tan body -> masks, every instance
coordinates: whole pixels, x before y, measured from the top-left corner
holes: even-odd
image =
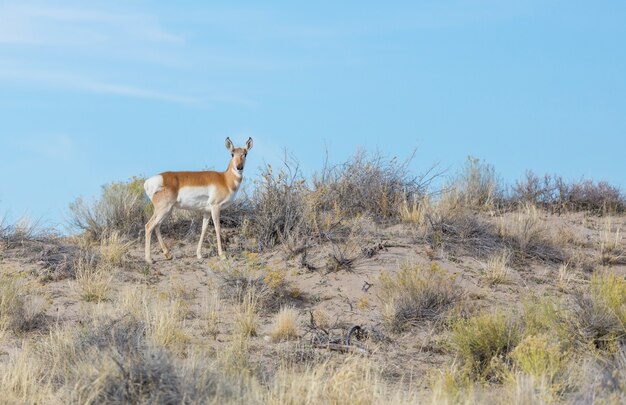
[[[198,258],[202,258],[201,249],[210,218],[212,218],[216,230],[218,254],[223,257],[220,233],[220,212],[222,208],[230,204],[234,199],[243,179],[243,170],[247,152],[253,146],[251,137],[246,144],[246,148],[234,148],[228,137],[225,144],[231,152],[232,157],[225,172],[205,171],[165,172],[147,179],[143,186],[154,207],[154,213],[145,227],[146,236],[145,253],[145,258],[148,263],[152,263],[151,254],[151,238],[153,229],[167,260],[172,258],[169,249],[164,243],[160,230],[160,225],[169,215],[174,207],[204,212],[200,240],[198,244],[196,253]]]

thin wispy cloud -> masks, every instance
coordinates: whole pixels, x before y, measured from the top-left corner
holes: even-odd
[[[86,92],[100,94],[106,94],[140,98],[184,104],[201,106],[203,102],[200,98],[149,89],[126,84],[114,83],[98,80],[80,75],[76,73],[70,73],[56,72],[48,70],[36,70],[25,68],[10,68],[4,67],[0,63],[0,81],[5,81],[14,84],[18,82],[29,85],[34,85],[69,90]]]
[[[30,44],[34,45],[57,44],[83,44],[90,41],[105,42],[113,40],[117,37],[124,38],[128,41],[138,40],[169,44],[181,44],[185,42],[184,36],[168,31],[162,27],[154,16],[102,10],[77,8],[55,8],[44,5],[7,5],[0,7],[0,43],[11,44]]]
[[[74,141],[69,135],[63,134],[41,134],[39,135],[31,135],[16,137],[11,137],[7,136],[0,139],[0,145],[7,150],[16,155],[22,156],[26,159],[42,159],[46,161],[57,161],[55,162],[65,161],[71,158],[74,151]]]

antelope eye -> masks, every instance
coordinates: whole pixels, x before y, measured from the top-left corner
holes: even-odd
[[[234,157],[234,153],[231,153],[231,157]]]

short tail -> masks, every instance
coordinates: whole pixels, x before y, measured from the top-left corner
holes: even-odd
[[[155,193],[159,191],[163,186],[163,179],[161,175],[157,175],[147,179],[144,183],[144,189],[149,198],[150,198],[151,200]]]

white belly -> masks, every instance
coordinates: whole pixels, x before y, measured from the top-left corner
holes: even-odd
[[[179,189],[177,201],[177,206],[184,209],[191,210],[206,211],[210,210],[210,206],[214,203],[215,195],[215,186],[199,186],[197,187],[183,187]]]

